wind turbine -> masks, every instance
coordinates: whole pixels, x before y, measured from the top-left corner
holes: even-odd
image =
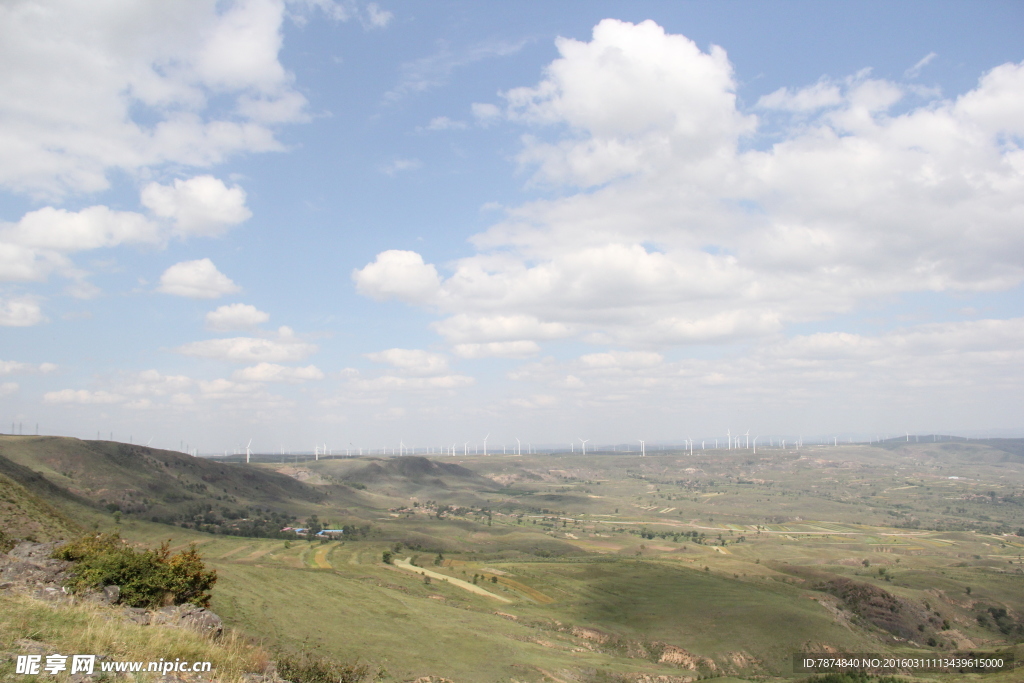
[[[641,457],[645,457],[645,441],[643,440],[638,440],[641,446]]]
[[[249,448],[251,444],[252,439],[251,437],[246,447],[246,461],[247,465],[250,461],[250,459],[251,453]]]
[[[731,430],[727,429],[728,449],[732,450],[732,443]]]
[[[483,455],[487,456],[487,441],[489,437],[489,433],[484,437],[483,442],[483,446],[484,450]]]
[[[692,457],[693,453],[693,441],[691,437],[688,437],[690,454]]]
[[[151,443],[154,437],[151,437],[147,442],[146,446],[148,447]]]
[[[750,445],[749,433],[749,429],[748,429],[745,435],[746,439],[746,443],[745,448],[749,449]]]
[[[466,442],[464,442],[464,456],[468,455],[468,441]]]
[[[757,439],[760,437],[756,436],[755,437],[753,443],[753,453],[756,454],[756,445]]]
[[[583,451],[583,455],[586,455],[586,443],[590,440],[585,440],[581,438],[578,439],[582,442]]]
[[[518,437],[516,438],[517,444],[516,455],[521,455],[521,443],[519,438]]]

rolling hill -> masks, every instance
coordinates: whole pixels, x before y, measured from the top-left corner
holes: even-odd
[[[88,441],[63,437],[31,437],[1,436],[0,441],[0,472],[43,500],[59,506],[72,505],[89,506],[162,521],[180,520],[216,508],[230,517],[244,516],[250,507],[302,514],[328,499],[332,491],[323,487],[316,488],[270,470],[196,458],[176,452],[106,441]]]

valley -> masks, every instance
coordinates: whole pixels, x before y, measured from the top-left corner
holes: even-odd
[[[229,624],[277,649],[309,649],[385,669],[387,680],[408,681],[431,675],[458,681],[686,681],[708,676],[746,680],[793,679],[792,655],[799,652],[950,652],[974,649],[1010,651],[1024,640],[1024,465],[1017,442],[940,442],[720,451],[568,454],[311,459],[274,462],[267,456],[252,464],[211,461],[137,447],[124,457],[165,466],[129,466],[133,479],[108,462],[111,445],[62,439],[32,447],[30,437],[1,437],[0,455],[67,492],[62,501],[37,486],[36,499],[66,511],[85,527],[118,528],[126,538],[151,546],[169,538],[175,549],[196,542],[207,564],[219,572],[212,608]],[[312,526],[345,530],[328,539],[280,531]],[[109,464],[105,472],[86,474],[89,457]],[[921,674],[946,680],[973,680],[972,674]],[[987,674],[984,680],[1015,681],[1015,672]],[[103,476],[125,488],[99,486]]]

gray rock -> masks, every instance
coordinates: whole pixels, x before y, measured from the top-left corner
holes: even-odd
[[[156,625],[166,625],[174,627],[184,628],[215,637],[220,636],[223,630],[223,623],[219,616],[209,610],[189,604],[165,607],[153,613],[151,624]]]
[[[119,586],[115,585],[109,585],[104,587],[103,592],[104,598],[106,603],[111,605],[116,604],[119,600],[121,590]]]
[[[125,607],[122,613],[125,617],[128,620],[141,625],[149,625],[152,620],[152,615],[147,609],[140,608]]]

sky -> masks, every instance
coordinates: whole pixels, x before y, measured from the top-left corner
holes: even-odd
[[[0,406],[0,430],[119,440],[208,453],[289,451],[422,448],[545,446],[698,442],[749,431],[751,437],[857,440],[901,434],[1020,435],[1024,378],[1024,6],[1018,2],[433,2],[334,0],[141,1],[11,0],[0,5]]]

